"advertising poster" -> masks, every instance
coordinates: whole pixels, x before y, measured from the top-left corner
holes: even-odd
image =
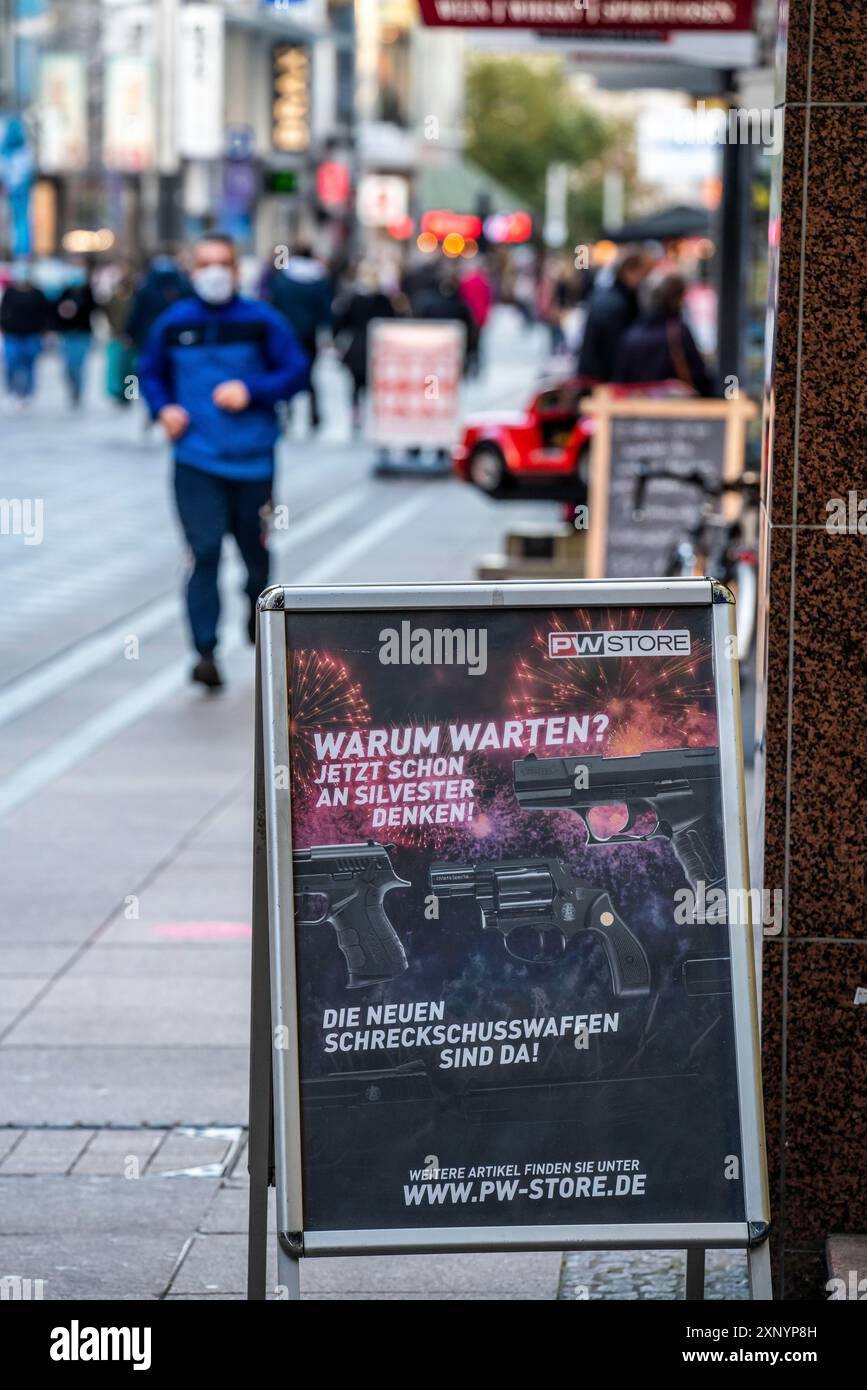
[[[192,159],[218,159],[223,155],[226,142],[224,104],[225,39],[223,14],[212,5],[187,3],[178,10],[176,73],[176,139],[179,156]]]
[[[304,1226],[308,1231],[743,1222],[745,1218],[710,606],[287,612],[294,925],[299,1028]]]
[[[451,448],[458,430],[461,381],[465,346],[465,328],[460,322],[437,322],[374,320],[370,329],[368,375],[371,388],[371,400],[368,435],[371,442],[383,447],[410,447]]]
[[[409,208],[409,182],[405,177],[398,175],[365,174],[359,179],[356,203],[357,216],[362,225],[370,227],[387,227],[407,216]]]
[[[153,60],[145,57],[131,55],[108,57],[104,65],[104,108],[103,161],[106,168],[120,172],[143,172],[153,168],[156,155],[156,124],[154,94],[155,69]]]
[[[51,174],[83,170],[87,166],[88,148],[87,111],[87,78],[84,58],[78,54],[46,53],[40,57],[37,116],[39,168],[42,173]]]

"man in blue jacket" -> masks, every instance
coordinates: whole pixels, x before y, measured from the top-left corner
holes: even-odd
[[[194,293],[163,312],[154,325],[139,363],[140,389],[174,446],[176,503],[183,530],[193,556],[193,568],[187,585],[187,604],[193,639],[199,657],[191,678],[213,690],[223,683],[214,659],[219,615],[218,567],[224,534],[234,536],[247,570],[246,592],[250,602],[249,636],[255,640],[255,601],[268,582],[268,559],[262,518],[271,500],[275,445],[279,430],[274,406],[308,386],[308,363],[289,325],[272,307],[238,296],[238,261],[232,238],[210,233],[196,244],[190,279]]]

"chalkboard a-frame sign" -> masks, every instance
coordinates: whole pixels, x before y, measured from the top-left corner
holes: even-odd
[[[668,478],[650,482],[645,492],[642,516],[636,517],[633,510],[635,481],[639,466],[660,467],[682,474],[700,473],[710,481],[737,479],[743,468],[745,425],[756,414],[756,405],[743,395],[732,399],[662,398],[617,394],[603,386],[582,401],[582,411],[594,420],[588,493],[589,524],[585,574],[590,578],[647,576],[663,573],[667,555],[689,531],[704,499],[694,486]],[[729,495],[720,502],[723,516],[736,516],[740,502]]]
[[[744,1249],[754,1298],[771,1299],[766,1178],[733,602],[726,589],[706,579],[270,589],[258,601],[250,1103],[249,1298],[266,1298],[267,1189],[276,1186],[279,1297],[299,1298],[301,1257],[423,1252],[617,1248],[685,1249],[687,1298],[702,1298],[706,1248]],[[747,912],[679,925],[672,905],[699,877],[736,896]],[[622,821],[600,826],[593,809],[626,805]],[[557,698],[545,703],[553,671]]]

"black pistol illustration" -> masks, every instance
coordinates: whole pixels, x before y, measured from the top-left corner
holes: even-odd
[[[460,865],[443,863],[430,866],[430,886],[438,898],[473,897],[481,910],[483,929],[501,932],[507,951],[516,959],[532,963],[552,963],[562,958],[571,939],[585,930],[594,933],[603,944],[610,971],[613,995],[619,999],[648,995],[650,988],[650,970],[646,954],[634,934],[616,913],[607,892],[577,879],[567,865],[557,859],[531,859]]]
[[[588,844],[638,843],[641,839],[668,838],[693,892],[701,881],[707,890],[724,882],[724,867],[715,860],[710,841],[711,798],[718,788],[720,773],[719,751],[715,748],[684,748],[617,757],[597,755],[537,759],[533,754],[513,762],[513,784],[518,805],[524,810],[572,810],[582,817],[588,830]],[[586,815],[591,807],[623,804],[628,810],[628,821],[621,831],[605,839],[596,837]],[[629,833],[638,815],[649,808],[656,814],[656,825],[649,835],[637,837]]]
[[[293,851],[295,918],[300,925],[317,925],[327,922],[333,927],[348,969],[347,988],[352,989],[388,982],[408,969],[405,951],[384,909],[384,897],[392,889],[411,885],[395,873],[390,856],[395,847],[370,840],[365,843],[319,846]]]

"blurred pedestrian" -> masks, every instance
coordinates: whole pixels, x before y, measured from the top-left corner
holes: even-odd
[[[239,264],[232,238],[209,232],[194,247],[191,275],[192,296],[175,304],[156,320],[139,364],[142,393],[174,446],[174,489],[179,518],[194,561],[186,592],[189,623],[198,657],[191,678],[211,690],[223,685],[215,659],[219,613],[218,569],[224,535],[233,535],[248,573],[245,588],[249,603],[248,636],[255,641],[256,598],[268,584],[269,560],[265,542],[265,520],[271,502],[275,444],[279,433],[275,406],[308,387],[308,365],[293,330],[271,306],[238,295]]]
[[[612,282],[609,286],[595,288],[590,298],[582,342],[578,357],[578,375],[592,378],[600,382],[608,382],[612,380],[621,339],[640,313],[638,289],[652,268],[654,259],[641,247],[627,247],[620,253]]]
[[[459,295],[471,313],[476,328],[468,345],[467,360],[467,374],[477,376],[480,369],[481,342],[484,329],[489,319],[494,297],[493,284],[483,265],[474,261],[459,279],[458,286]]]
[[[439,269],[436,257],[425,253],[417,256],[410,255],[400,277],[399,296],[398,302],[403,312],[414,315],[418,296],[433,287],[438,279]]]
[[[0,329],[2,333],[7,387],[11,397],[22,409],[32,396],[35,388],[35,366],[43,345],[43,336],[51,323],[51,308],[43,292],[34,284],[30,265],[24,261],[13,264],[10,275],[10,282],[4,290],[0,310]]]
[[[155,255],[136,289],[126,327],[127,335],[136,349],[143,349],[154,323],[162,313],[180,300],[191,295],[190,279],[169,250],[162,250]]]
[[[83,261],[71,263],[66,269],[62,288],[54,306],[54,328],[60,347],[71,404],[75,409],[80,406],[84,387],[84,374],[86,361],[92,342],[92,320],[96,305],[86,265]]]
[[[131,381],[135,374],[136,354],[134,345],[128,331],[128,324],[135,293],[135,282],[132,267],[129,263],[121,263],[116,269],[111,285],[101,307],[108,323],[109,333],[106,354],[106,393],[121,405],[127,405],[134,397],[129,388]]]
[[[574,350],[583,323],[578,321],[579,307],[585,293],[585,284],[570,258],[561,256],[547,265],[540,289],[539,306],[539,315],[547,324],[550,334],[550,352],[555,356]]]
[[[513,252],[513,276],[511,284],[511,301],[520,314],[526,327],[534,327],[537,320],[537,277],[535,256],[531,248],[526,246],[518,246]]]
[[[650,291],[648,310],[635,321],[623,336],[618,350],[613,380],[625,383],[642,383],[678,380],[702,396],[713,396],[714,385],[704,360],[687,325],[682,318],[682,309],[687,287],[683,276],[670,274],[658,281]]]
[[[321,419],[313,374],[319,343],[320,333],[331,328],[332,321],[332,287],[325,267],[316,257],[307,243],[297,245],[283,267],[271,269],[262,286],[262,297],[287,319],[310,363],[311,374],[309,388],[311,407],[311,426],[314,431],[318,429]]]
[[[414,302],[414,313],[417,318],[438,321],[456,321],[464,325],[465,333],[463,369],[466,370],[468,356],[475,350],[478,338],[478,331],[475,318],[464,298],[460,295],[458,276],[453,268],[442,268],[436,282],[428,288],[419,292]]]
[[[382,288],[378,268],[371,262],[362,262],[349,289],[337,297],[333,310],[333,330],[341,358],[350,375],[352,383],[352,426],[355,433],[360,432],[363,412],[363,400],[367,385],[369,324],[375,319],[396,317],[392,301]]]

